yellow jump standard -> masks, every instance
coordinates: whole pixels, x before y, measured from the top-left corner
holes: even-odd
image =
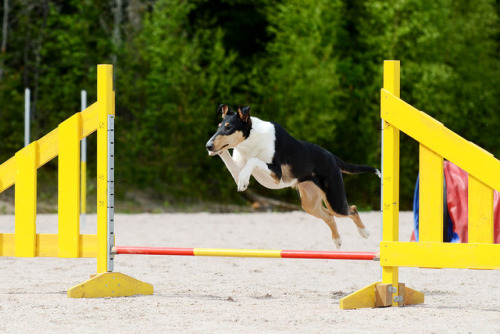
[[[387,304],[394,306],[423,303],[425,297],[421,293],[404,287],[398,280],[398,267],[445,268],[486,269],[500,269],[500,244],[493,244],[493,189],[500,191],[500,161],[484,150],[454,133],[439,122],[400,99],[400,61],[384,61],[384,87],[381,91],[382,145],[382,199],[383,239],[380,245],[380,264],[382,268],[382,282],[373,284],[340,300],[340,309],[372,307],[379,302],[384,303],[374,293],[383,289]],[[399,231],[399,175],[400,161],[399,134],[401,130],[420,143],[420,235],[419,242],[402,242],[398,241]],[[443,191],[443,159],[449,160],[469,173],[469,183],[473,188],[469,187],[469,244],[443,243],[443,209],[442,205]]]
[[[153,294],[152,286],[119,273],[113,273],[113,255],[110,251],[114,244],[113,222],[114,216],[114,115],[113,69],[111,65],[98,65],[97,102],[63,122],[53,131],[22,149],[12,158],[0,165],[0,193],[15,183],[15,233],[11,234],[6,233],[0,234],[0,256],[32,257],[97,258],[97,275],[91,279],[68,290],[68,297],[99,297],[126,296],[138,294]],[[97,233],[92,235],[80,234],[80,141],[97,130]],[[59,164],[58,177],[58,222],[58,234],[36,234],[37,170],[56,156]]]

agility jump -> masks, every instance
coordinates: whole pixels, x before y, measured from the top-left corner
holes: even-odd
[[[423,294],[407,288],[398,280],[399,267],[485,269],[500,269],[500,244],[494,244],[493,233],[493,189],[500,190],[500,161],[496,159],[488,152],[459,136],[431,117],[400,99],[400,61],[384,61],[384,83],[381,94],[382,142],[382,198],[383,236],[380,245],[380,264],[382,268],[382,283],[377,282],[340,300],[340,307],[344,309],[376,306],[374,288],[378,291],[382,291],[387,303],[393,306],[404,305],[410,297],[417,302],[423,302]],[[420,242],[399,242],[399,206],[400,130],[420,143],[420,203]],[[444,157],[469,173],[469,244],[443,243],[443,161]]]
[[[384,85],[381,96],[381,116],[383,120],[382,194],[383,236],[379,252],[351,252],[177,248],[164,248],[115,246],[114,223],[114,99],[111,65],[98,65],[98,101],[85,110],[71,117],[49,134],[18,152],[15,156],[0,166],[0,192],[15,184],[15,234],[0,234],[0,256],[33,257],[88,257],[97,259],[97,276],[68,290],[68,297],[79,298],[127,296],[153,293],[153,286],[120,273],[113,272],[113,259],[118,254],[255,257],[363,260],[379,260],[382,267],[382,282],[376,282],[340,300],[340,309],[385,306],[399,306],[422,303],[425,298],[422,293],[405,287],[398,279],[398,267],[500,269],[500,245],[493,244],[493,189],[500,190],[500,162],[487,152],[455,134],[427,115],[399,99],[400,61],[385,61],[384,66]],[[420,211],[420,243],[399,242],[399,134],[401,130],[420,142]],[[469,173],[469,199],[469,222],[469,244],[446,244],[442,242],[442,173],[443,157],[453,162]],[[93,235],[81,235],[79,231],[80,175],[80,140],[97,130],[98,159],[97,164],[97,233]],[[36,234],[36,170],[59,154],[59,221],[58,234]]]

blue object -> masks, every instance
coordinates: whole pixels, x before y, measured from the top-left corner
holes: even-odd
[[[443,229],[443,241],[455,243],[460,242],[459,237],[456,233],[453,232],[453,228],[454,224],[449,214],[447,205],[446,182],[445,178],[443,178],[444,182],[443,183],[443,220],[444,224]],[[413,204],[414,226],[415,239],[418,243],[419,239],[419,176],[418,174],[415,188]]]

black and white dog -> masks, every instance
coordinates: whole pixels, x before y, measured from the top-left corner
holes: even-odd
[[[277,189],[289,187],[296,187],[299,192],[302,206],[306,212],[325,221],[332,231],[332,238],[338,249],[342,242],[335,221],[335,217],[350,217],[356,225],[361,236],[365,238],[369,237],[369,232],[360,219],[355,205],[349,206],[346,197],[343,180],[342,173],[353,174],[367,172],[376,173],[380,178],[380,171],[374,167],[346,163],[328,151],[314,144],[295,139],[277,123],[263,121],[255,117],[250,117],[250,107],[246,106],[238,108],[237,112],[233,112],[227,105],[221,105],[218,110],[222,112],[223,121],[219,125],[217,131],[205,145],[210,155],[219,155],[224,162],[237,184],[238,191],[244,191],[248,187],[251,174],[262,185],[270,189]],[[234,149],[231,157],[227,149]]]

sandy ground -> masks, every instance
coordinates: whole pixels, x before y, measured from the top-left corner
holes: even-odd
[[[316,260],[143,256],[120,255],[116,258],[115,270],[153,284],[155,291],[153,296],[92,299],[67,299],[66,289],[87,279],[96,269],[96,259],[20,258],[0,257],[0,333],[223,333],[227,332],[248,333],[260,332],[315,333],[336,332],[359,333],[438,333],[500,333],[500,271],[401,268],[400,280],[408,286],[426,293],[425,304],[412,307],[339,311],[339,298],[380,279],[379,262]],[[287,213],[239,214],[162,214],[116,215],[116,239],[118,245],[192,247],[334,250],[327,225],[303,212]],[[360,215],[373,234],[368,240],[360,238],[351,220],[339,219],[339,229],[343,238],[342,250],[377,250],[380,233],[380,215],[377,211]],[[38,233],[51,233],[57,231],[57,215],[39,215],[37,225]],[[408,240],[411,230],[411,213],[401,213],[400,240]],[[3,214],[0,218],[0,232],[13,232],[14,216]],[[95,233],[96,217],[89,215],[83,233]]]

